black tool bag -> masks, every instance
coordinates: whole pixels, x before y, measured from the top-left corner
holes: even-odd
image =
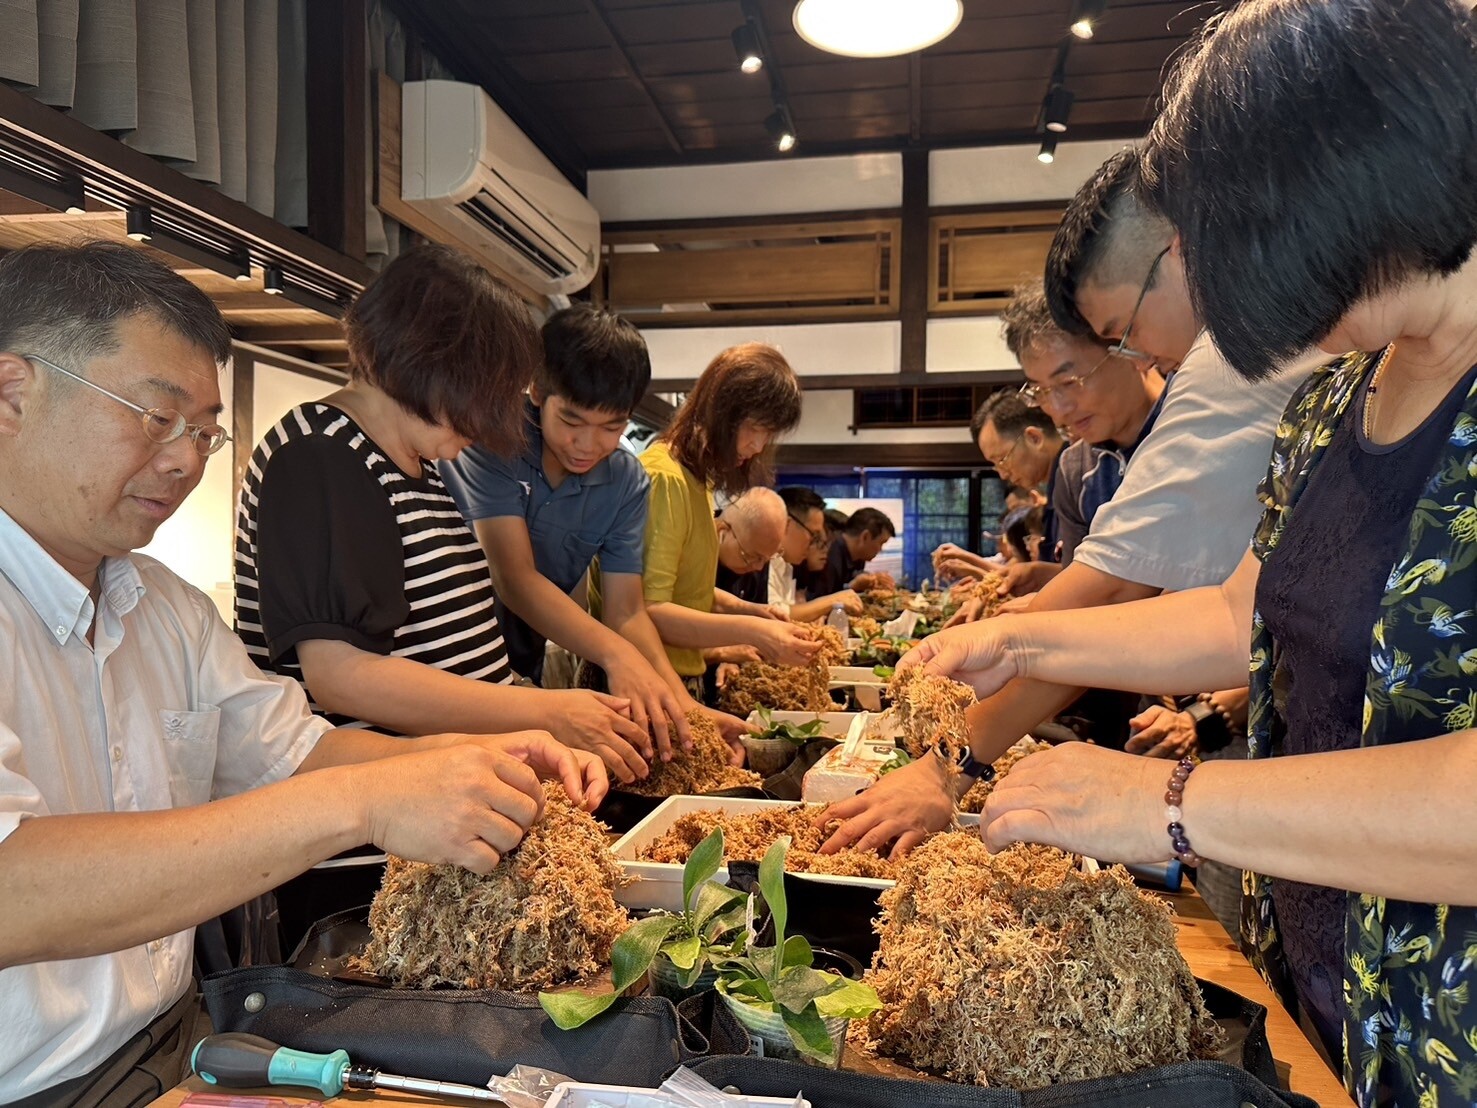
[[[1160,1108],[1318,1108],[1315,1101],[1291,1092],[1276,1092],[1246,1072],[1218,1062],[1198,1061],[1184,1062],[1127,1075],[1061,1085],[1024,1092],[929,1081],[900,1079],[821,1069],[772,1059],[713,1057],[692,1064],[691,1069],[722,1089],[732,1086],[749,1096],[792,1096],[801,1091],[814,1108],[892,1108],[902,1104],[914,1108]]]
[[[202,984],[206,1005],[216,1031],[253,1033],[293,1048],[312,1051],[346,1050],[353,1061],[403,1075],[481,1085],[519,1063],[553,1070],[577,1081],[656,1087],[674,1067],[713,1053],[743,1055],[751,1049],[751,1038],[712,992],[678,1004],[659,998],[626,998],[579,1029],[560,1032],[546,1016],[534,996],[493,990],[421,990],[390,988],[381,980],[351,973],[345,965],[367,942],[366,908],[334,915],[313,925],[288,966],[247,968],[213,975]]]

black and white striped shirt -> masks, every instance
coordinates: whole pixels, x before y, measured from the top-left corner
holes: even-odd
[[[304,681],[295,648],[299,642],[321,639],[345,641],[368,652],[401,657],[476,680],[504,683],[514,680],[494,610],[494,590],[486,557],[432,465],[423,462],[420,477],[405,475],[345,412],[321,402],[293,408],[268,432],[252,454],[236,511],[236,629],[259,667]],[[324,713],[338,725],[371,726],[365,721]]]

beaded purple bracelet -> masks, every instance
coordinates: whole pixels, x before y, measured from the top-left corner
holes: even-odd
[[[1182,823],[1183,815],[1182,805],[1184,788],[1190,774],[1199,763],[1187,756],[1178,762],[1171,776],[1165,797],[1166,805],[1165,815],[1169,822],[1167,828],[1175,855],[1184,864],[1191,867],[1199,866],[1201,860],[1191,847]]]

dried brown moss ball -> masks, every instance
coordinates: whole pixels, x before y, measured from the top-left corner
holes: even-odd
[[[888,686],[902,734],[902,745],[914,759],[936,748],[951,767],[971,744],[965,711],[977,701],[971,687],[946,677],[925,673],[922,667],[916,666],[896,674]]]
[[[558,784],[545,783],[545,815],[529,830],[522,843],[484,877],[454,865],[430,865],[392,857],[369,917],[373,938],[353,967],[382,976],[403,987],[430,988],[443,985],[527,992],[591,980],[609,964],[611,945],[629,923],[612,896],[623,874],[607,848],[604,829],[591,815],[574,807]]]
[[[1097,1078],[1215,1054],[1223,1034],[1208,1013],[1187,964],[1177,948],[1171,910],[1164,901],[1138,890],[1121,866],[1086,875],[1075,866],[1073,857],[1053,848],[1020,844],[992,857],[977,836],[948,835],[927,841],[898,867],[897,886],[883,894],[879,949],[867,977],[885,1006],[868,1020],[869,1045],[881,1053],[962,1082],[1022,1089]]]
[[[655,761],[651,763],[651,771],[645,779],[618,786],[624,791],[642,796],[663,797],[678,795],[693,795],[740,787],[756,787],[763,781],[759,775],[749,770],[730,764],[732,749],[719,734],[713,721],[704,714],[694,711],[687,714],[694,746],[689,752],[676,747],[670,762]]]

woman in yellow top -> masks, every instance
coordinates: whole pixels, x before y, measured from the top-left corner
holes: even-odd
[[[786,621],[715,588],[719,541],[714,521],[714,490],[735,495],[754,485],[768,484],[770,472],[766,457],[774,440],[797,425],[801,410],[800,384],[783,356],[771,346],[752,342],[724,350],[707,366],[664,435],[640,457],[651,480],[645,536],[643,586],[648,611],[663,640],[675,670],[690,686],[703,676],[703,648],[750,646],[767,660],[785,664],[804,664],[819,647]],[[756,551],[754,569],[768,564]]]

